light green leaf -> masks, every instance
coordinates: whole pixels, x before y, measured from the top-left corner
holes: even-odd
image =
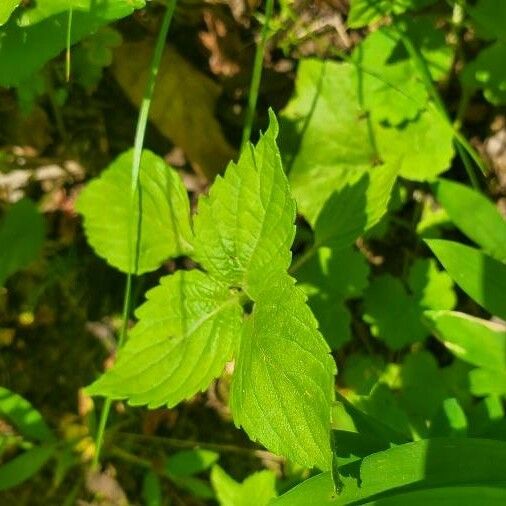
[[[506,71],[503,64],[506,58],[506,43],[501,41],[482,50],[475,59],[468,63],[464,69],[461,76],[463,82],[466,86],[478,88],[484,90],[484,95],[491,104],[496,105],[502,105],[506,104]]]
[[[6,463],[0,466],[0,491],[2,491],[17,486],[30,478],[38,472],[42,467],[52,456],[55,452],[55,446],[46,446],[42,447],[35,447],[23,453]]]
[[[36,259],[42,247],[45,233],[43,219],[33,202],[25,198],[12,205],[8,210],[6,214],[0,222],[0,288],[4,284],[8,277],[31,262]]]
[[[54,435],[43,419],[41,415],[27,400],[5,388],[0,387],[0,416],[4,416],[18,429],[21,434],[27,438],[42,442],[50,442],[54,440]]]
[[[9,87],[15,86],[27,80],[48,61],[59,54],[67,45],[67,35],[68,13],[61,13],[30,26],[20,28],[16,23],[16,19],[11,18],[2,30],[2,37],[0,37],[0,86]],[[87,35],[94,32],[100,27],[105,25],[112,21],[130,15],[134,10],[134,5],[141,5],[137,2],[133,3],[128,0],[90,0],[90,12],[76,11],[73,15],[71,35],[71,44],[76,43]]]
[[[452,278],[470,297],[492,314],[506,320],[506,299],[504,295],[506,291],[506,265],[476,249],[459,243],[443,240],[425,240],[428,245]]]
[[[434,185],[436,199],[443,205],[454,224],[464,233],[488,253],[500,261],[506,261],[506,221],[498,211],[494,204],[478,192],[460,183],[442,179]]]
[[[212,451],[201,449],[196,449],[192,450],[184,450],[169,456],[165,466],[165,470],[170,477],[185,477],[201,473],[215,464],[219,458],[219,454]]]
[[[393,30],[389,27],[383,27],[368,35],[355,49],[352,55],[352,61],[356,63],[360,89],[364,108],[369,111],[374,121],[386,121],[392,125],[398,125],[407,120],[414,120],[421,110],[425,108],[429,97],[424,84],[419,80],[418,73],[409,58],[391,61],[391,55],[398,43],[398,38]]]
[[[229,289],[196,270],[177,272],[173,275],[162,278],[159,286],[147,292],[147,302],[136,311],[139,321],[132,331],[129,339],[120,353],[116,364],[87,389],[90,395],[101,395],[117,399],[127,398],[131,405],[147,405],[151,408],[166,405],[170,407],[206,388],[213,379],[220,375],[226,362],[231,359],[239,337],[242,311],[237,298]]]
[[[291,197],[276,141],[278,130],[277,120],[271,111],[269,128],[255,147],[248,145],[242,153],[238,163],[231,162],[223,177],[217,176],[208,196],[199,200],[199,209],[194,221],[195,238],[195,257],[212,276],[232,286],[241,286],[252,300],[271,276],[286,271],[291,261],[290,247],[294,237],[295,203]]]
[[[241,345],[233,378],[230,403],[235,423],[245,429],[251,439],[257,440],[272,451],[305,466],[329,469],[331,456],[330,447],[330,405],[333,399],[333,377],[335,373],[335,365],[325,341],[317,329],[317,322],[307,306],[303,292],[294,285],[294,280],[285,275],[266,287],[255,305],[251,316],[246,319],[241,339]]]
[[[401,14],[407,10],[416,9],[420,9],[432,4],[437,0],[352,0],[350,11],[348,15],[347,23],[350,28],[359,28],[375,22],[384,17],[390,14]]]
[[[0,6],[0,26],[6,23],[19,4],[21,0],[3,0]]]
[[[105,1],[89,0],[37,0],[35,6],[25,9],[22,13],[18,21],[19,26],[23,27],[35,24],[52,16],[67,12],[71,7],[75,13],[79,12],[90,13],[96,11],[102,16],[107,16],[108,19],[118,19],[124,16],[125,9],[137,9],[145,6],[145,0],[109,0]]]
[[[445,311],[429,311],[424,313],[436,335],[451,352],[459,358],[477,367],[483,371],[472,370],[470,378],[472,393],[479,396],[486,395],[491,393],[506,394],[506,327],[502,325],[470,316],[464,313]],[[492,390],[480,388],[480,383],[484,383],[488,377],[494,378],[492,382],[494,386]]]
[[[423,440],[398,446],[366,457],[360,463],[360,476],[357,475],[358,466],[349,465],[350,475],[347,476],[347,465],[342,468],[344,486],[341,494],[336,495],[330,473],[323,473],[302,483],[273,502],[273,506],[316,506],[356,504],[370,504],[380,493],[383,500],[391,499],[400,501],[391,504],[411,504],[408,494],[399,499],[399,495],[414,491],[432,491],[435,495],[441,487],[450,488],[450,494],[463,487],[479,487],[485,497],[495,497],[493,504],[498,505],[506,501],[506,442],[476,439],[440,438],[429,440]],[[463,504],[470,506],[478,503],[471,501]],[[443,494],[441,504],[447,504]],[[477,499],[476,490],[472,496],[473,500]],[[424,504],[434,504],[430,500]],[[389,504],[387,501],[378,504]],[[462,498],[462,490],[458,491]]]
[[[400,169],[399,174],[405,178],[416,181],[428,181],[433,180],[440,174],[449,169],[454,156],[453,137],[453,130],[446,120],[438,113],[434,107],[429,107],[426,111],[422,112],[416,121],[409,122],[398,128],[380,124],[375,125],[375,133],[378,150],[383,160],[387,163],[400,163]]]
[[[211,482],[217,496],[220,506],[267,506],[276,495],[275,482],[275,474],[271,471],[265,470],[257,472],[249,476],[240,484],[233,479],[219,466],[214,466],[211,473]]]
[[[308,302],[318,321],[320,330],[332,349],[337,349],[351,339],[351,316],[343,301],[348,299],[360,297],[366,286],[369,270],[367,262],[363,255],[350,247],[339,251],[324,247],[319,249],[316,254],[297,271],[297,278],[299,285],[308,296]]]
[[[131,211],[131,169],[133,150],[121,154],[98,178],[91,181],[79,196],[76,207],[84,218],[84,227],[89,242],[98,254],[110,264],[124,272],[135,272],[139,274],[157,269],[165,259],[186,254],[191,251],[192,235],[189,218],[189,203],[187,193],[178,174],[159,157],[147,150],[143,151],[141,162],[140,182],[142,203],[142,219],[140,223],[139,262],[135,269],[135,254],[132,246],[135,240],[135,232],[139,215],[138,206],[139,195],[137,192],[134,204],[134,212]]]

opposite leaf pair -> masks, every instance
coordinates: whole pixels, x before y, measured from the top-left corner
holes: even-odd
[[[193,221],[194,236],[189,223],[188,203],[181,190],[181,182],[169,170],[154,180],[149,167],[144,167],[141,177],[143,211],[140,221],[146,228],[139,240],[139,271],[151,270],[167,255],[188,254],[205,270],[179,271],[162,279],[159,285],[147,293],[147,302],[135,312],[139,320],[113,368],[87,389],[90,394],[128,400],[133,405],[172,406],[206,388],[221,372],[226,362],[236,359],[230,402],[235,423],[269,449],[306,466],[330,467],[330,405],[333,399],[333,380],[335,365],[303,293],[287,273],[291,258],[290,248],[294,235],[295,204],[291,196],[275,139],[278,132],[276,117],[271,113],[271,126],[255,147],[248,146],[237,164],[231,162],[224,177],[216,180],[208,196],[200,199],[198,212]],[[102,183],[110,178],[107,170],[99,180],[89,185],[80,198],[79,209],[84,215],[88,239],[97,252],[125,270],[132,267],[131,250],[125,242],[125,230],[118,230],[118,221],[109,224],[102,207],[94,205],[103,198],[125,193]],[[113,197],[121,224],[136,222],[127,218],[127,203]],[[122,251],[114,251],[113,234],[119,235]],[[251,314],[246,310],[253,303]],[[114,261],[122,254],[121,262]],[[129,188],[127,181],[120,184]]]

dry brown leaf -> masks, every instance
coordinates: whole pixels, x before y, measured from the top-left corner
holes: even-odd
[[[196,171],[211,179],[218,173],[223,171],[228,162],[234,157],[235,152],[225,139],[215,115],[216,104],[221,91],[220,86],[185,60],[172,46],[167,46],[161,61],[156,88],[150,111],[150,118],[162,134],[171,139],[175,144],[183,149],[188,159]],[[153,51],[153,41],[143,40],[139,42],[126,42],[116,50],[113,68],[114,75],[129,98],[136,106],[140,105],[149,69],[149,64]]]

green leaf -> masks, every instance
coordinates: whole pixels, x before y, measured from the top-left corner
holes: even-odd
[[[242,311],[237,298],[227,287],[216,282],[197,270],[177,272],[173,275],[162,278],[159,285],[147,293],[147,301],[136,312],[139,321],[132,331],[126,344],[120,352],[116,364],[87,389],[90,395],[100,395],[118,399],[127,398],[131,405],[147,405],[152,408],[164,405],[171,407],[205,389],[213,379],[220,375],[226,362],[231,359],[239,337]]]
[[[41,415],[27,400],[5,388],[0,387],[0,415],[5,417],[18,429],[21,434],[27,438],[42,442],[50,442],[54,440],[54,435],[43,419]]]
[[[383,359],[380,355],[367,355],[355,353],[347,357],[344,368],[342,371],[342,377],[346,387],[352,390],[359,395],[368,395],[373,387],[380,378],[384,371],[386,365]]]
[[[330,473],[324,473],[308,480],[288,492],[273,502],[273,506],[305,506],[309,504],[315,506],[357,504],[369,504],[379,496],[384,500],[399,500],[391,504],[412,504],[409,500],[409,495],[401,496],[412,492],[437,494],[443,488],[450,488],[449,493],[462,493],[461,487],[479,487],[486,497],[495,497],[493,504],[502,504],[506,499],[506,485],[504,477],[506,472],[506,443],[497,441],[475,439],[439,438],[441,439],[423,440],[399,446],[365,457],[361,462],[360,467],[345,466],[341,469],[344,486],[341,494],[336,495]],[[481,499],[476,502],[466,502],[469,506],[481,503]],[[443,494],[441,504],[447,504]],[[390,504],[387,502],[373,503],[371,504]],[[473,501],[478,496],[473,492]],[[435,504],[429,500],[426,504]],[[359,468],[360,476],[356,475]]]
[[[409,344],[425,339],[430,334],[422,322],[422,314],[425,309],[452,309],[456,302],[451,280],[446,273],[438,271],[434,261],[418,259],[411,269],[408,282],[411,293],[407,292],[400,280],[387,274],[378,277],[372,281],[364,297],[364,320],[371,325],[371,331],[374,336],[385,341],[391,349],[399,349]],[[385,305],[385,300],[396,301],[391,305]]]
[[[453,137],[453,130],[446,120],[434,107],[430,107],[419,115],[416,121],[409,122],[399,127],[392,127],[382,124],[377,124],[375,128],[376,141],[379,153],[386,163],[400,163],[399,175],[407,179],[418,181],[428,181],[433,180],[440,174],[449,169],[454,156]]]
[[[142,218],[140,222],[139,261],[136,269],[133,246],[139,213],[138,209],[139,193],[136,194],[132,213],[130,196],[131,188],[131,169],[133,150],[121,154],[98,178],[91,181],[79,196],[76,207],[84,218],[84,226],[88,241],[98,254],[110,264],[124,272],[135,272],[139,274],[157,269],[165,259],[186,254],[191,251],[192,235],[189,218],[189,203],[187,193],[178,174],[159,157],[147,150],[143,151],[140,170],[140,183],[142,203]]]
[[[169,456],[165,466],[165,471],[172,477],[185,477],[201,473],[215,464],[219,458],[219,454],[212,451],[200,449],[193,450],[187,450],[181,451]]]
[[[20,3],[20,0],[4,0],[0,6],[0,26],[6,23],[12,14]]]
[[[27,80],[48,61],[59,54],[67,45],[67,35],[68,13],[61,13],[29,26],[21,27],[16,24],[16,20],[12,17],[2,30],[2,37],[0,37],[0,86],[8,87],[15,86]],[[133,3],[128,0],[88,0],[90,7],[89,12],[79,11],[74,12],[71,33],[71,44],[75,43],[96,30],[112,21],[130,15],[134,10],[134,5],[139,6],[140,2]]]
[[[32,25],[44,20],[52,16],[67,12],[71,7],[75,14],[78,12],[91,13],[96,10],[102,16],[107,16],[108,19],[118,19],[124,16],[125,9],[131,10],[141,8],[145,6],[145,0],[109,0],[105,1],[89,0],[37,0],[35,6],[23,10],[18,22],[21,27]]]
[[[350,11],[348,15],[347,23],[350,28],[359,28],[375,22],[385,16],[392,14],[401,14],[407,10],[416,9],[420,9],[435,3],[436,0],[352,0]]]
[[[144,506],[162,506],[162,492],[160,480],[156,474],[152,471],[150,469],[144,476],[142,488],[142,494],[143,502]]]
[[[440,180],[434,185],[436,199],[444,206],[450,218],[457,227],[489,254],[501,261],[506,261],[506,221],[498,211],[494,204],[478,192],[462,184],[447,180]]]
[[[195,238],[195,257],[213,277],[226,283],[230,286],[241,286],[253,300],[269,278],[274,274],[286,271],[291,261],[290,247],[294,237],[295,204],[291,196],[276,142],[278,127],[275,115],[271,111],[269,128],[255,147],[248,145],[242,153],[238,163],[231,162],[223,177],[217,176],[208,196],[200,199],[198,213],[194,219]]]
[[[2,245],[0,251],[0,288],[4,284],[8,277],[27,265],[36,259],[42,247],[45,233],[43,219],[36,207],[31,200],[25,198],[12,205],[7,212],[0,223],[0,244]]]
[[[429,311],[425,314],[435,334],[452,353],[459,358],[479,368],[479,370],[472,370],[470,374],[471,391],[475,395],[480,396],[493,393],[498,394],[506,394],[506,326],[499,324],[473,317],[463,313],[446,311]],[[488,385],[483,380],[489,377],[493,378],[492,389],[484,388]]]
[[[501,0],[478,0],[475,5],[469,5],[467,8],[470,16],[475,23],[480,36],[487,39],[494,38],[506,40],[506,36],[504,30],[504,23],[506,19],[506,4]]]
[[[307,467],[330,468],[330,405],[333,399],[335,365],[324,340],[317,330],[317,323],[306,304],[303,292],[294,285],[294,281],[286,275],[279,278],[264,290],[254,307],[252,315],[246,319],[241,339],[241,345],[232,382],[230,403],[235,423],[245,429],[251,439],[257,440],[272,451]]]
[[[337,349],[351,339],[351,316],[344,303],[348,299],[360,297],[367,285],[367,279],[369,271],[367,261],[361,253],[351,248],[336,251],[330,248],[319,248],[316,254],[297,271],[297,278],[299,285],[308,296],[308,302],[318,321],[320,330],[332,349]]]
[[[0,491],[2,491],[17,486],[30,478],[39,471],[42,467],[52,456],[55,452],[55,446],[46,446],[42,447],[36,447],[26,451],[8,462],[0,466]]]
[[[354,50],[351,60],[357,64],[357,75],[359,80],[364,108],[370,112],[373,119],[380,122],[385,121],[392,125],[398,125],[407,120],[415,119],[428,102],[428,94],[424,84],[419,80],[417,71],[409,59],[391,61],[390,56],[396,47],[398,38],[393,30],[389,27],[383,27],[368,35]]]
[[[214,466],[211,473],[211,482],[217,496],[220,506],[267,506],[276,495],[275,482],[275,476],[273,472],[266,470],[257,472],[249,476],[241,483],[234,481],[220,466]]]
[[[329,246],[337,250],[349,246],[364,232],[368,230],[378,223],[387,210],[390,197],[397,174],[397,168],[393,165],[384,165],[362,174],[358,180],[345,176],[344,185],[332,193],[321,210],[314,225],[316,247]]]
[[[468,63],[461,74],[461,78],[465,86],[483,89],[485,98],[494,105],[502,105],[506,104],[506,71],[504,68],[503,63],[506,58],[506,42],[496,42],[496,43],[482,50],[475,59]]]
[[[506,291],[506,265],[489,256],[477,249],[454,242],[443,240],[425,240],[428,245],[452,278],[470,297],[492,314],[506,320],[506,299],[504,295]]]

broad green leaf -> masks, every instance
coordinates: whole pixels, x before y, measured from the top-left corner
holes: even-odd
[[[0,40],[0,86],[9,87],[15,86],[27,80],[48,61],[59,54],[67,45],[67,35],[68,13],[61,13],[30,26],[21,27],[16,24],[16,20],[13,16],[2,29]],[[90,12],[76,11],[73,15],[71,35],[71,44],[75,43],[96,30],[112,21],[130,15],[134,10],[134,5],[140,5],[140,3],[133,3],[128,0],[89,0],[90,6]]]
[[[364,232],[368,230],[378,223],[387,210],[390,197],[397,174],[397,169],[394,164],[377,167],[361,175],[359,179],[345,176],[344,186],[335,190],[328,198],[320,212],[314,224],[315,238],[315,247],[330,246],[336,250],[349,246]]]
[[[436,199],[444,206],[450,218],[458,228],[488,253],[500,261],[506,261],[506,221],[500,214],[494,204],[481,194],[474,190],[462,184],[447,180],[440,180],[434,186]]]
[[[484,90],[484,95],[491,104],[496,105],[502,105],[506,104],[506,71],[503,64],[506,58],[506,42],[499,41],[481,51],[476,58],[467,64],[462,73],[461,77],[464,84],[469,87],[479,88]]]
[[[299,212],[303,214],[310,223],[314,224],[323,205],[333,192],[366,177],[377,157],[369,137],[367,121],[359,102],[357,91],[356,69],[354,65],[320,61],[315,59],[301,60],[299,65],[294,96],[282,113],[281,147],[285,155],[286,167]]]
[[[42,447],[35,447],[26,451],[8,462],[0,466],[0,491],[2,491],[17,486],[30,478],[39,471],[42,467],[52,456],[55,452],[55,446],[46,446]]]
[[[27,400],[5,388],[0,387],[0,417],[5,416],[11,424],[13,424],[22,435],[27,438],[42,442],[50,442],[54,440],[54,435],[43,419],[41,415]]]
[[[343,381],[347,388],[352,390],[359,395],[368,395],[373,387],[380,378],[384,371],[386,365],[383,359],[380,355],[367,355],[355,353],[347,357],[342,373]]]
[[[413,266],[409,275],[408,283],[411,293],[407,292],[400,280],[388,274],[381,275],[372,281],[364,297],[364,320],[370,324],[372,334],[380,339],[385,341],[390,348],[399,349],[409,344],[425,339],[430,334],[422,322],[422,317],[424,309],[452,309],[456,302],[450,277],[444,272],[440,272],[433,261],[418,259]],[[396,303],[385,305],[385,300],[392,300]]]
[[[200,449],[196,449],[194,450],[187,450],[181,451],[169,456],[165,466],[165,470],[170,477],[185,477],[201,473],[215,464],[219,458],[219,454],[212,451]]]
[[[269,278],[274,274],[285,272],[291,261],[290,247],[294,237],[295,204],[291,196],[276,142],[278,127],[276,118],[271,111],[269,128],[255,147],[248,145],[243,151],[237,164],[231,161],[223,177],[218,176],[211,189],[209,195],[199,200],[199,209],[194,221],[195,237],[195,257],[213,277],[226,283],[230,286],[241,286],[253,300]]]
[[[0,26],[6,23],[19,4],[20,4],[21,0],[2,0],[2,2],[0,5]]]
[[[43,219],[33,202],[25,198],[12,205],[0,222],[0,287],[4,284],[8,277],[31,262],[36,259],[42,247],[45,233]]]
[[[330,443],[330,405],[333,399],[333,377],[335,373],[335,365],[325,341],[317,329],[317,322],[306,304],[303,292],[294,285],[294,280],[285,275],[265,288],[255,305],[252,314],[246,319],[241,338],[241,344],[232,383],[230,404],[236,425],[243,427],[252,440],[257,440],[272,451],[305,466],[329,469],[331,460]]]
[[[453,138],[453,129],[435,108],[431,106],[419,115],[416,121],[409,122],[399,127],[391,127],[380,123],[375,126],[376,143],[381,157],[386,163],[400,163],[399,175],[407,179],[418,181],[428,181],[433,180],[440,174],[449,169],[454,155]]]
[[[345,305],[346,300],[360,297],[367,284],[367,278],[369,271],[367,261],[361,253],[351,248],[336,251],[330,248],[323,247],[318,250],[315,255],[298,270],[296,275],[300,286],[308,296],[308,302],[318,321],[320,330],[332,349],[336,349],[351,339],[351,316]]]
[[[108,19],[118,19],[124,16],[125,8],[134,9],[142,8],[145,4],[145,0],[110,0],[99,2],[96,0],[37,0],[35,6],[25,9],[22,13],[18,21],[19,26],[23,27],[35,24],[52,16],[66,12],[71,8],[75,13],[80,12],[91,13],[96,10],[103,16],[107,15]]]
[[[165,259],[186,254],[191,251],[192,235],[190,224],[190,213],[187,193],[178,174],[159,157],[147,150],[143,151],[140,170],[140,181],[142,205],[142,217],[140,221],[139,262],[135,268],[135,253],[133,247],[139,214],[138,205],[140,194],[136,194],[132,213],[131,204],[131,169],[133,150],[121,154],[98,178],[91,181],[81,193],[77,202],[77,210],[84,216],[84,226],[88,241],[98,254],[110,264],[124,272],[135,272],[139,274],[157,269]]]
[[[492,314],[506,320],[506,299],[504,295],[506,291],[506,264],[502,263],[479,250],[459,243],[445,240],[426,240],[426,242],[446,270],[456,283],[474,300]]]
[[[384,27],[368,35],[354,50],[352,60],[357,66],[357,74],[364,108],[368,110],[375,121],[386,121],[393,125],[398,125],[407,120],[413,120],[426,105],[428,96],[425,86],[419,79],[417,70],[409,58],[392,62],[390,56],[396,47],[398,38],[390,27]]]
[[[504,25],[506,18],[506,3],[502,0],[479,0],[474,4],[467,5],[467,9],[478,30],[479,35],[484,38],[489,39],[493,38],[502,39],[506,42],[506,35],[504,29]]]
[[[162,506],[162,492],[160,480],[156,474],[153,471],[149,470],[144,476],[142,488],[142,497],[144,506]]]
[[[471,389],[474,395],[481,396],[491,393],[506,394],[506,326],[470,316],[464,313],[445,311],[429,311],[424,313],[436,335],[450,351],[462,360],[476,366],[481,370],[471,370],[470,377]],[[492,391],[483,388],[486,384],[488,378],[493,378],[493,387]]]
[[[220,466],[214,466],[211,472],[211,482],[217,496],[220,506],[267,506],[276,495],[275,482],[276,481],[275,474],[271,471],[266,470],[257,472],[247,477],[241,484],[232,479]]]
[[[182,477],[172,477],[172,481],[180,488],[187,491],[194,497],[206,500],[214,499],[214,495],[213,491],[207,482],[202,479],[191,476],[184,476]]]
[[[170,407],[206,388],[213,379],[220,375],[226,362],[231,359],[239,338],[242,311],[237,298],[228,288],[209,278],[201,271],[177,271],[174,275],[163,277],[159,285],[147,293],[147,301],[136,312],[139,321],[132,331],[126,344],[120,352],[116,364],[87,389],[90,395],[101,395],[117,399],[127,399],[131,405],[147,405],[151,408],[166,405]]]
[[[341,475],[344,485],[341,495],[336,494],[330,473],[323,473],[302,483],[273,502],[273,506],[316,506],[358,504],[369,504],[379,496],[385,501],[389,499],[393,500],[401,494],[412,492],[432,491],[435,495],[442,487],[451,488],[450,494],[460,487],[478,487],[484,490],[487,497],[495,497],[494,505],[506,501],[506,442],[476,439],[440,438],[430,440],[423,440],[398,446],[366,457],[362,460],[360,466],[343,466]],[[401,501],[391,504],[411,504],[406,494]],[[446,504],[444,494],[439,504]],[[481,501],[465,503],[470,506]],[[424,504],[434,504],[430,500]],[[473,498],[477,497],[475,492]]]
[[[385,16],[392,14],[401,14],[407,10],[416,9],[420,9],[432,4],[437,0],[352,0],[350,11],[348,16],[347,23],[350,28],[359,28],[375,22]]]

